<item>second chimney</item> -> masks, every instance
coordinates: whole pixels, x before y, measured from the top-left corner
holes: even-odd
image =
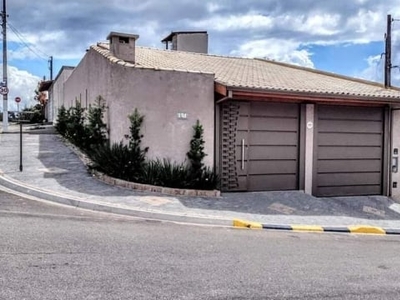
[[[122,33],[114,32],[110,32],[107,38],[110,42],[110,50],[113,55],[118,58],[128,62],[135,63],[135,42],[139,37],[139,35]]]

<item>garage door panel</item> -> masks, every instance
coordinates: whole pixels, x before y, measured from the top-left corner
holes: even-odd
[[[286,118],[291,117],[298,118],[298,116],[299,110],[298,105],[291,104],[277,103],[252,103],[251,106],[251,114],[250,112],[251,117],[255,117],[259,116],[266,117],[270,116],[273,117],[282,117]]]
[[[293,190],[297,189],[297,174],[289,175],[279,175],[273,174],[275,175],[255,175],[249,176],[248,185],[248,189],[254,191],[263,191],[267,190],[271,191],[276,190]]]
[[[381,195],[381,187],[380,185],[376,185],[368,186],[363,185],[361,186],[352,186],[342,187],[339,189],[336,187],[320,187],[318,196],[326,197],[339,196],[351,196],[372,195]]]
[[[315,183],[317,196],[361,195],[368,194],[380,194],[382,191],[382,168],[383,146],[383,123],[384,116],[382,108],[330,106],[318,106],[317,111],[317,136],[316,141],[317,145],[316,162],[316,172]]]
[[[320,133],[318,136],[318,144],[321,146],[332,146],[330,145],[337,146],[376,146],[380,147],[382,143],[382,134],[352,133]]]
[[[381,176],[380,172],[373,172],[369,173],[341,173],[319,174],[318,176],[319,178],[318,183],[320,187],[329,186],[333,187],[334,186],[341,186],[364,185],[380,185],[381,180]]]
[[[355,160],[344,159],[340,160],[319,160],[317,167],[317,173],[324,173],[329,172],[333,173],[356,172],[373,172],[377,170],[381,170],[381,159],[365,160]]]
[[[382,109],[372,108],[349,107],[335,106],[320,106],[318,111],[320,120],[335,120],[333,119],[342,120],[347,120],[351,121],[358,120],[383,121]]]
[[[247,132],[249,126],[249,122],[248,118],[244,117],[239,117],[238,121],[237,130],[240,131],[245,131]]]
[[[248,139],[248,132],[246,131],[238,131],[236,135],[236,144],[237,146],[241,146],[242,142],[243,139],[246,142]]]
[[[261,160],[255,161],[248,161],[248,175],[261,175],[270,173],[277,174],[296,174],[297,170],[297,160],[273,160],[269,161]]]
[[[293,146],[297,146],[297,142],[298,134],[295,132],[277,132],[257,131],[252,131],[248,142],[250,146],[271,145]]]
[[[277,103],[257,103],[239,103],[239,118],[236,126],[235,147],[226,149],[227,157],[234,157],[236,170],[229,170],[229,172],[237,181],[239,187],[230,189],[231,190],[264,191],[273,190],[292,190],[298,188],[299,150],[299,116],[300,110],[298,104],[287,103],[283,104]],[[222,134],[222,139],[228,138],[229,134],[228,130],[233,127],[227,127],[227,134]],[[242,147],[242,141],[244,141],[244,147]],[[229,144],[225,139],[225,144]]]
[[[356,132],[365,133],[382,133],[382,125],[381,121],[359,120],[360,121],[350,120],[319,120],[318,125],[318,132],[332,132],[333,129],[336,132]]]
[[[331,147],[327,146],[323,146],[319,147],[318,154],[318,159],[340,159],[344,158],[349,159],[380,159],[382,155],[382,147],[358,147],[352,146],[344,147],[346,146]]]
[[[264,130],[273,131],[292,131],[297,128],[298,119],[296,118],[287,118],[283,119],[279,117],[252,117],[251,120],[249,127],[250,125],[250,130],[260,131]]]
[[[242,191],[247,190],[247,175],[239,175],[238,178],[238,188],[235,190],[238,190]]]
[[[268,149],[264,149],[266,148],[262,146],[253,146],[248,149],[248,151],[247,156],[249,160],[279,160],[292,159],[297,160],[298,154],[298,150],[296,146],[286,147],[268,147]]]

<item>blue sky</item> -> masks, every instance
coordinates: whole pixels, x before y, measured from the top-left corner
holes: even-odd
[[[19,95],[23,99],[22,106],[29,106],[35,103],[33,99],[35,86],[44,77],[49,78],[48,58],[54,56],[54,78],[63,65],[76,66],[84,55],[87,48],[99,41],[105,41],[109,31],[115,31],[139,34],[138,45],[151,47],[164,48],[160,40],[172,31],[187,30],[207,30],[209,34],[209,52],[213,54],[253,57],[261,57],[350,76],[381,82],[383,71],[383,60],[379,59],[384,50],[384,34],[386,30],[386,16],[390,13],[395,18],[400,18],[400,7],[392,5],[393,1],[381,0],[337,0],[333,1],[309,0],[171,0],[88,0],[84,1],[72,0],[43,0],[39,1],[9,0],[7,6],[8,20],[9,78],[10,100]],[[400,64],[399,46],[400,22],[393,22],[393,64]],[[398,69],[393,69],[393,84],[400,85],[400,73]],[[10,101],[10,111],[15,108],[14,101]]]

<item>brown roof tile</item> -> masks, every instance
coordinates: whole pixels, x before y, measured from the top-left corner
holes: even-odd
[[[161,69],[189,72],[196,72],[214,74],[215,81],[229,87],[260,89],[279,92],[280,91],[300,92],[327,95],[337,95],[373,98],[383,98],[400,99],[400,89],[396,88],[385,89],[382,84],[316,70],[268,60],[221,56],[149,48],[136,46],[135,55],[135,64],[124,62],[112,56],[107,43],[100,43],[91,48],[105,56],[110,60],[127,66],[139,68]]]

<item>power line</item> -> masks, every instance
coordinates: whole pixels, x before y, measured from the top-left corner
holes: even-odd
[[[47,61],[49,56],[38,48],[36,48],[36,50],[28,44],[23,36],[9,21],[7,24],[8,26],[18,38],[26,48],[36,55],[39,58]],[[44,56],[45,54],[46,58],[44,57],[40,54],[37,52],[41,52]]]

